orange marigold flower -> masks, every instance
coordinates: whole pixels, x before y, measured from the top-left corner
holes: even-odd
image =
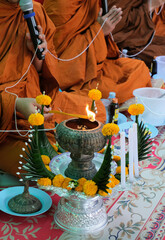
[[[28,122],[33,126],[38,126],[43,124],[44,122],[44,116],[40,113],[34,113],[30,115],[28,119]]]
[[[112,193],[112,189],[110,188],[108,188],[107,191],[110,195]]]
[[[116,174],[120,174],[121,172],[121,166],[118,166],[116,169]],[[125,174],[128,175],[128,169],[129,168],[125,167]]]
[[[143,114],[143,113],[145,109],[143,105],[141,104],[133,104],[129,106],[128,111],[131,115],[136,115]]]
[[[120,156],[114,155],[113,158],[114,161],[117,162],[121,160],[121,157]]]
[[[125,175],[128,175],[128,167],[125,167]]]
[[[115,176],[111,174],[110,173],[110,177],[108,181],[111,181],[111,178],[115,178]]]
[[[118,166],[116,169],[116,174],[120,174],[121,172],[121,166]]]
[[[91,180],[89,180],[85,182],[83,186],[83,191],[86,195],[93,196],[95,195],[98,189],[98,188],[95,182]]]
[[[78,179],[78,181],[79,185],[83,186],[84,184],[87,180],[88,179],[82,178]]]
[[[100,100],[102,97],[102,93],[97,89],[94,89],[90,90],[88,94],[89,98],[91,98],[93,100]]]
[[[53,185],[53,186],[58,187],[62,187],[63,181],[64,183],[65,177],[63,175],[59,174],[55,176],[52,181]]]
[[[45,165],[48,165],[50,162],[50,158],[46,155],[41,155],[42,160]]]
[[[115,184],[116,185],[118,185],[120,182],[116,177],[113,181]]]
[[[51,167],[50,169],[49,165],[45,165],[45,166],[47,169],[47,170],[51,171]]]
[[[116,135],[119,131],[120,130],[118,125],[114,123],[108,123],[104,125],[102,129],[102,134],[105,136],[109,136]]]
[[[68,190],[70,190],[73,189],[68,186],[70,181],[73,179],[66,177],[68,178],[65,178],[62,184],[62,188],[64,188]]]
[[[105,150],[105,148],[103,148],[99,151],[97,152],[103,154]]]
[[[98,193],[99,195],[104,196],[104,197],[108,195],[108,193],[102,190],[99,190]]]
[[[75,191],[82,192],[83,190],[83,186],[79,184],[75,189]]]
[[[108,188],[112,188],[115,187],[115,183],[112,181],[111,181],[106,185]]]
[[[48,95],[43,94],[36,97],[36,102],[41,105],[50,105],[50,104],[52,100]]]
[[[42,186],[51,186],[51,179],[47,178],[41,178],[37,180],[37,183]]]

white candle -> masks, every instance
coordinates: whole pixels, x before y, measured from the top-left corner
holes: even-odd
[[[121,132],[120,137],[120,149],[121,165],[121,187],[124,188],[125,188],[125,132]]]
[[[139,177],[139,173],[138,162],[138,147],[137,132],[137,123],[133,123],[133,136],[134,134],[133,139],[133,144],[134,148],[133,153],[134,164],[135,170],[135,177]]]
[[[132,182],[133,182],[133,128],[129,128],[128,136],[129,146],[129,181]]]

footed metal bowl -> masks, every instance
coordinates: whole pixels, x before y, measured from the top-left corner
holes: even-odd
[[[92,122],[87,119],[83,119],[72,119],[66,120],[62,122],[57,126],[56,131],[56,139],[62,148],[70,152],[71,152],[70,156],[72,160],[68,167],[65,171],[66,176],[74,179],[78,179],[84,177],[87,179],[92,179],[97,172],[94,163],[91,161],[94,157],[94,152],[101,150],[105,146],[106,142],[106,137],[103,136],[102,131],[103,123],[96,121]]]

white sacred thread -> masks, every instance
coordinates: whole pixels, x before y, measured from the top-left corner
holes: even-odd
[[[129,55],[125,54],[119,50],[119,52],[125,56],[126,57],[127,57],[131,58],[136,56],[143,52],[152,42],[155,35],[155,30],[152,35],[151,39],[147,45],[140,51],[135,54],[131,55]],[[160,10],[157,14],[156,11],[156,10],[155,8],[155,12],[158,16],[159,15],[163,8],[164,4],[160,7],[162,8]],[[149,9],[151,9],[152,4],[152,0],[150,0],[149,3]],[[150,12],[150,17],[152,20],[152,12]]]
[[[0,132],[5,132],[10,133],[10,132],[14,133],[19,131],[20,132],[28,132],[26,135],[29,133],[36,131],[34,129],[30,130],[25,130],[27,129],[23,130],[0,130]],[[49,129],[43,129],[45,130],[41,129],[38,129],[38,131],[52,131],[50,130],[54,131],[55,129],[56,128],[51,128]]]
[[[156,15],[160,15],[160,14],[163,9],[164,5],[164,2],[162,6],[161,4],[161,7],[158,13],[156,10],[155,8],[155,13]]]
[[[36,55],[36,54],[38,47],[37,45],[37,47],[30,63],[26,71],[23,75],[13,86],[7,87],[5,88],[5,92],[13,95],[16,96],[15,107],[14,111],[15,125],[16,130],[0,130],[0,132],[18,132],[19,135],[23,137],[27,136],[29,132],[33,132],[31,131],[33,130],[19,130],[17,125],[16,108],[16,102],[18,98],[18,95],[14,93],[8,91],[7,89],[10,89],[16,86],[23,78],[28,72],[33,61]],[[83,54],[90,46],[94,41],[100,32],[103,26],[107,20],[109,18],[106,18],[101,26],[99,30],[95,36],[86,48],[79,54],[73,58],[69,59],[62,59],[55,56],[48,50],[48,51],[52,56],[58,60],[63,61],[70,61],[77,58]],[[55,129],[43,129],[40,131],[46,131],[53,130]],[[25,132],[27,131],[27,133],[23,135],[22,136],[21,132]]]
[[[60,61],[67,61],[65,62],[71,61],[79,57],[86,51],[87,51],[87,50],[95,40],[96,38],[99,34],[104,25],[108,18],[106,18],[102,24],[100,28],[93,39],[92,40],[83,51],[74,57],[69,59],[65,59],[59,58],[55,56],[48,50],[49,53],[56,59]],[[113,37],[112,34],[111,36]]]
[[[152,42],[155,35],[155,30],[152,35],[151,39],[147,45],[141,50],[135,54],[131,55],[128,55],[119,50],[120,53],[126,57],[127,57],[131,58],[136,56],[143,52]]]
[[[23,78],[28,72],[33,61],[36,55],[37,49],[36,50],[28,67],[26,71],[22,76],[13,86],[7,87],[5,88],[5,92],[10,94],[16,96],[14,111],[15,125],[16,130],[20,136],[24,137],[29,133],[29,129],[28,132],[24,135],[22,135],[19,130],[17,124],[16,109],[16,102],[18,98],[18,95],[14,93],[8,91],[7,89],[10,89],[14,87],[19,83],[20,83],[20,82]],[[4,131],[2,132],[12,131],[14,130],[1,130],[1,132]]]
[[[0,132],[18,132],[19,135],[23,137],[25,137],[28,133],[32,131],[33,130],[19,130],[17,125],[16,108],[16,102],[18,98],[17,94],[7,91],[7,89],[10,89],[16,86],[23,78],[28,72],[33,61],[36,55],[36,54],[38,47],[38,45],[36,49],[36,50],[28,67],[26,71],[23,75],[13,86],[7,87],[5,88],[5,92],[13,95],[16,96],[15,107],[14,114],[15,120],[15,124],[16,130],[0,130]],[[106,18],[102,24],[100,28],[93,39],[92,40],[84,50],[79,54],[72,58],[68,59],[62,59],[55,56],[48,50],[47,51],[55,58],[60,61],[71,61],[79,57],[89,48],[96,38],[100,32],[108,18]],[[136,56],[146,49],[151,43],[155,34],[155,32],[154,32],[152,37],[150,41],[141,51],[136,54],[132,55],[130,55],[122,54],[125,55],[127,57],[132,57]],[[52,130],[54,129],[44,129],[40,131],[47,131]],[[26,131],[28,132],[24,135],[21,134],[22,131]],[[112,33],[110,33],[111,36],[113,41],[114,41],[114,39]],[[120,50],[118,51],[121,53],[123,53]]]

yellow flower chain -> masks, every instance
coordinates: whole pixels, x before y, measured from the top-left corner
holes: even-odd
[[[42,160],[45,165],[48,165],[50,162],[50,158],[46,155],[41,155]]]

